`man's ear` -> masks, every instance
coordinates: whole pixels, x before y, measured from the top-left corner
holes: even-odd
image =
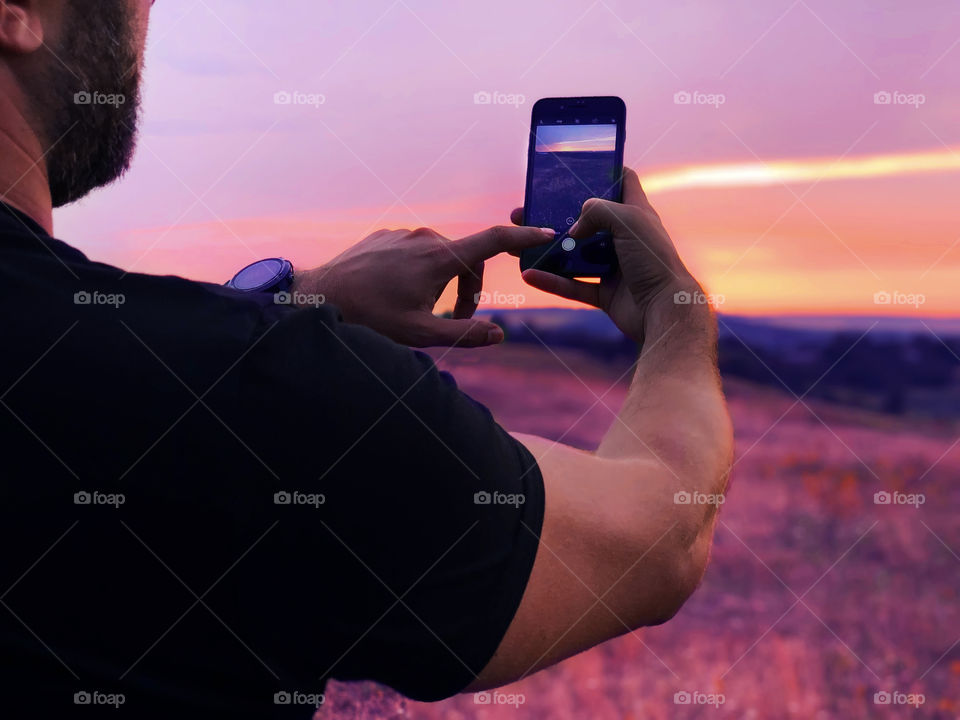
[[[33,53],[43,45],[44,32],[39,0],[0,0],[0,54],[16,55]]]

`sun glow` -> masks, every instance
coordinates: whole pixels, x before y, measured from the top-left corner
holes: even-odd
[[[695,188],[764,186],[808,182],[960,171],[960,151],[944,150],[913,153],[873,155],[833,160],[827,159],[761,161],[749,163],[740,163],[684,166],[647,175],[643,179],[644,189],[652,193]]]

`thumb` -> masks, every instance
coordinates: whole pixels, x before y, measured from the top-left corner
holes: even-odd
[[[442,318],[430,315],[423,324],[421,341],[422,346],[470,347],[480,347],[499,344],[504,340],[503,330],[495,324],[474,319],[452,319]]]

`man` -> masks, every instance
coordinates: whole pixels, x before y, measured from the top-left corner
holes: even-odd
[[[430,700],[506,684],[629,630],[666,621],[676,613],[704,573],[716,506],[674,502],[676,492],[723,493],[731,455],[731,429],[717,378],[714,320],[705,304],[675,304],[676,292],[699,292],[632,172],[625,173],[624,205],[588,200],[573,236],[613,231],[622,271],[611,283],[587,285],[532,270],[524,276],[534,287],[601,308],[643,348],[626,403],[594,453],[526,435],[511,436],[412,345],[489,345],[503,340],[499,327],[472,317],[485,259],[544,242],[542,230],[498,227],[452,242],[427,229],[377,233],[322,268],[291,273],[279,262],[277,282],[295,297],[324,296],[328,303],[302,309],[276,303],[272,292],[247,292],[174,278],[135,274],[91,261],[52,236],[52,210],[121,175],[131,155],[150,0],[0,0],[0,296],[4,327],[0,369],[0,468],[0,669],[4,715],[21,718],[102,714],[121,705],[136,717],[308,717],[329,678],[379,680],[414,698]],[[441,289],[454,277],[460,285],[454,318],[436,318],[431,312]],[[124,97],[111,104],[88,101],[96,93]]]

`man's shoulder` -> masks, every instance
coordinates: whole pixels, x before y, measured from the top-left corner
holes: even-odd
[[[273,325],[298,312],[286,297],[269,294],[244,294],[211,282],[197,281],[174,275],[157,275],[129,270],[90,260],[74,248],[48,236],[1,233],[0,238],[0,303],[6,319],[9,337],[15,338],[27,362],[44,353],[60,336],[71,351],[71,365],[78,370],[89,364],[139,365],[138,358],[154,362],[159,359],[179,373],[208,376],[235,361]],[[332,322],[336,316],[332,309],[321,308],[313,315],[319,322]]]
[[[174,275],[152,274],[89,260],[82,252],[62,241],[49,236],[12,231],[5,226],[0,233],[0,273],[3,277],[0,295],[6,305],[20,304],[24,308],[32,308],[32,316],[43,311],[89,321],[132,320],[140,317],[157,322],[169,321],[182,332],[195,325],[203,326],[209,334],[225,328],[224,321],[240,321],[248,325],[258,323],[264,313],[283,312],[283,305],[290,305],[290,298],[268,294],[243,294],[218,284]]]

